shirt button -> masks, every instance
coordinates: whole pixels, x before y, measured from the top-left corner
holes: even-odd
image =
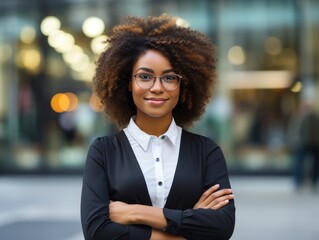
[[[159,186],[162,186],[163,183],[160,181],[158,183]]]
[[[165,136],[161,136],[161,139],[164,140],[165,138]]]
[[[156,162],[159,162],[161,160],[158,158],[156,158]]]

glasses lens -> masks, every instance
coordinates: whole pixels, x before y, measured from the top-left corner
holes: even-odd
[[[134,76],[139,87],[144,88],[142,89],[147,89],[151,88],[152,84],[153,86],[154,80],[154,76],[150,75],[152,74],[140,73],[142,74],[138,74],[134,75]]]
[[[163,75],[162,77],[162,81],[163,87],[167,90],[174,90],[179,86],[181,78],[179,75],[173,74],[169,74],[171,75]]]
[[[182,78],[178,75],[174,74],[168,74],[160,77],[162,85],[164,89],[170,91],[174,90],[179,86],[181,79]],[[144,73],[138,73],[140,74],[135,74],[134,77],[136,81],[138,86],[144,89],[149,89],[153,86],[155,81],[157,77],[153,76],[152,74]]]

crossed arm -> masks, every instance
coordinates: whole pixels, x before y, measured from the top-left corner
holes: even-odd
[[[146,196],[147,192],[144,188],[143,181],[139,181],[139,176],[131,175],[123,180],[119,171],[129,172],[134,166],[128,156],[124,155],[125,164],[123,165],[123,155],[112,154],[113,144],[109,139],[99,138],[91,145],[88,155],[84,172],[81,199],[81,220],[84,237],[89,240],[107,239],[149,239],[153,240],[160,239],[164,240],[192,239],[229,239],[233,231],[235,222],[235,209],[232,192],[230,188],[225,160],[221,151],[213,142],[207,142],[204,149],[202,149],[205,160],[205,175],[202,181],[196,182],[204,188],[216,183],[221,185],[214,185],[201,195],[196,194],[199,198],[193,206],[186,205],[186,210],[174,209],[174,204],[167,208],[157,208],[140,204],[127,204],[123,202],[111,202],[110,185],[114,195],[118,188],[124,189],[129,188],[132,180],[136,181],[133,186],[140,186],[139,192],[133,192],[133,196],[125,196],[126,191],[121,192],[121,197],[117,196],[113,199],[131,199],[126,202],[140,202],[144,204],[144,201],[135,201],[134,197]],[[185,182],[182,176],[192,173],[192,169],[188,167],[192,162],[184,165],[176,179],[181,180],[175,184],[180,187],[175,189],[178,201],[187,201],[186,196],[194,196],[191,191],[192,181]],[[107,163],[106,159],[113,159]]]
[[[184,239],[183,237],[170,234],[166,233],[164,230],[167,224],[166,218],[163,213],[163,209],[161,208],[149,206],[138,204],[127,204],[123,202],[117,201],[113,202],[111,201],[109,205],[109,212],[111,220],[118,223],[126,225],[133,224],[138,224],[147,225],[152,228],[152,232],[150,240],[155,240],[159,239],[164,240],[180,240]],[[229,203],[230,200],[235,199],[231,189],[226,189],[218,190],[220,185],[216,184],[203,193],[198,201],[193,208],[196,209],[202,208],[205,209],[211,209],[216,210],[220,209]]]

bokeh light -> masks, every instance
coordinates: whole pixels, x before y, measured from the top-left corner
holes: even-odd
[[[73,46],[75,42],[74,37],[70,34],[60,30],[56,30],[58,31],[55,31],[51,34],[50,34],[48,38],[48,42],[51,47],[55,48],[56,51],[62,53],[69,51]]]
[[[51,100],[51,106],[52,110],[58,113],[74,111],[77,108],[78,104],[78,98],[74,93],[68,92],[66,93],[58,93],[53,96]]]
[[[246,58],[245,55],[244,50],[239,46],[233,46],[228,52],[228,59],[231,64],[236,65],[240,65],[244,63]]]
[[[53,16],[46,16],[42,21],[40,27],[41,31],[44,35],[48,36],[53,32],[60,29],[61,25],[61,22],[57,17]]]
[[[42,58],[41,54],[38,49],[34,48],[31,48],[27,49],[20,50],[17,57],[17,63],[19,67],[28,69],[28,70],[32,71],[36,71],[40,66]]]
[[[107,49],[107,43],[104,41],[106,41],[108,37],[105,35],[101,35],[99,36],[98,36],[92,39],[91,44],[91,49],[95,54],[99,54],[103,52],[103,51]]]
[[[83,50],[80,46],[76,45],[73,45],[71,49],[63,54],[63,58],[66,63],[71,64],[76,63],[80,61],[81,61],[82,57],[84,53],[83,54]]]
[[[185,27],[185,28],[189,27],[189,23],[184,19],[179,17],[176,17],[176,25],[180,27]]]
[[[32,43],[32,41],[33,43],[36,37],[36,32],[34,28],[30,26],[27,26],[23,28],[20,33],[20,39],[23,43],[28,44]]]
[[[103,110],[103,108],[99,98],[94,94],[92,95],[91,96],[89,100],[89,104],[91,109],[96,112],[102,112]]]
[[[84,34],[88,37],[92,38],[102,34],[105,28],[105,26],[104,21],[97,17],[89,17],[83,22],[82,29]]]
[[[298,93],[302,90],[302,83],[298,81],[299,82],[297,82],[292,86],[291,91],[291,92]]]
[[[69,106],[67,110],[68,111],[73,111],[77,109],[78,105],[78,98],[75,94],[71,92],[68,92],[64,94],[68,97],[69,101]]]

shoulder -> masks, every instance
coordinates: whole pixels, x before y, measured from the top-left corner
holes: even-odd
[[[183,129],[182,132],[182,139],[186,141],[189,141],[196,144],[201,144],[214,146],[218,147],[218,146],[215,141],[208,137],[191,132],[187,130]]]
[[[122,131],[118,131],[120,132],[115,132],[108,135],[97,137],[92,141],[90,145],[90,149],[95,148],[97,148],[101,150],[109,150],[114,149],[120,144],[121,140],[122,137],[122,140],[125,136],[125,133]]]
[[[202,157],[201,158],[204,162],[208,162],[213,163],[217,161],[224,161],[224,154],[222,150],[218,144],[215,141],[208,137],[187,131],[183,130],[181,144],[183,151],[187,152],[187,154],[198,157]]]
[[[183,129],[182,133],[181,144],[186,146],[193,151],[199,150],[200,151],[203,153],[204,153],[219,152],[221,151],[220,147],[215,141],[208,137],[194,133],[188,131]]]

